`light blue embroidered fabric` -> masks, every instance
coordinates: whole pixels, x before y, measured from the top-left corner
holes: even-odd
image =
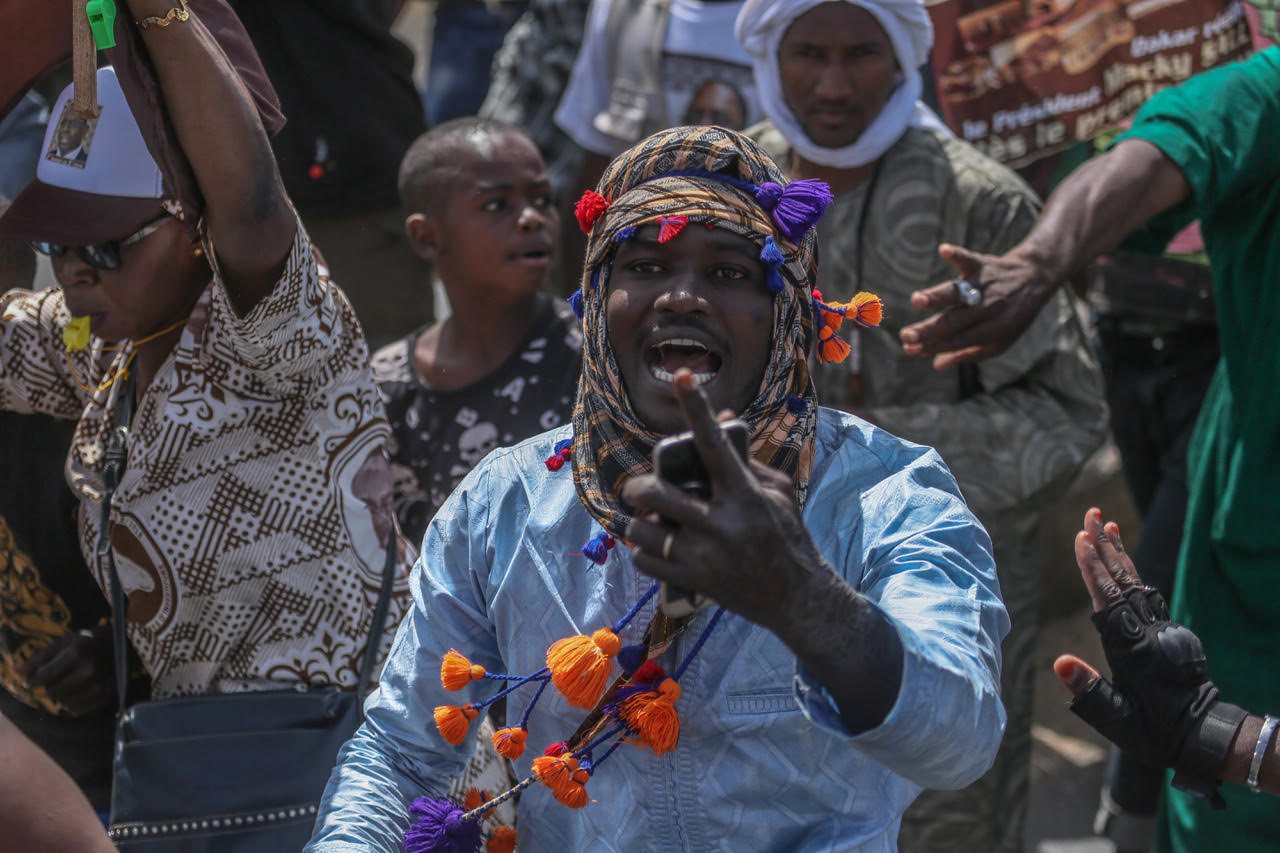
[[[905,653],[902,687],[894,707],[881,726],[850,737],[829,694],[797,665],[796,657],[771,633],[729,612],[682,680],[680,746],[662,757],[632,746],[618,749],[586,785],[594,803],[569,811],[538,784],[523,792],[519,812],[520,851],[894,851],[900,815],[922,787],[961,787],[985,771],[1001,738],[1006,717],[998,695],[1000,643],[1008,628],[986,532],[967,509],[949,472],[933,450],[907,443],[846,414],[824,409],[820,413],[815,462],[804,517],[816,544],[839,573],[888,614],[899,629]],[[571,555],[598,530],[578,501],[569,471],[549,472],[542,463],[566,428],[490,454],[461,484],[431,524],[410,582],[415,605],[400,628],[364,725],[344,749],[326,792],[310,851],[399,851],[410,801],[424,794],[439,795],[465,763],[472,741],[450,748],[435,730],[431,711],[438,704],[463,704],[501,686],[479,681],[462,694],[444,692],[439,679],[440,655],[454,647],[493,672],[526,673],[542,668],[546,647],[559,638],[608,626],[644,593],[651,581],[633,568],[627,547],[616,547],[603,567]],[[549,690],[530,719],[528,749],[515,768],[522,779],[545,745],[568,737],[585,714]],[[705,610],[661,661],[672,672],[711,614]],[[531,684],[509,696],[508,717],[517,721],[534,689]],[[652,612],[650,604],[621,635],[624,644],[637,642]]]

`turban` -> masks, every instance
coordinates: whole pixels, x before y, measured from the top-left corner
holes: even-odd
[[[908,126],[928,126],[947,132],[938,117],[921,102],[922,80],[918,69],[927,61],[933,42],[933,28],[922,0],[860,0],[850,3],[870,12],[885,30],[893,47],[901,72],[901,79],[877,117],[855,141],[841,148],[828,148],[817,145],[809,138],[787,103],[782,90],[778,61],[779,43],[791,23],[808,11],[831,0],[746,0],[735,24],[735,36],[752,59],[755,82],[763,110],[799,154],[813,163],[838,168],[853,168],[875,161],[899,139]]]
[[[817,407],[807,361],[815,342],[812,288],[816,275],[816,242],[812,227],[831,197],[824,183],[801,181],[790,184],[773,160],[750,139],[721,127],[684,127],[658,132],[617,157],[606,170],[595,191],[588,191],[578,206],[579,222],[589,237],[581,290],[573,297],[584,324],[583,368],[573,415],[572,463],[576,489],[583,504],[609,533],[622,537],[632,516],[617,495],[630,476],[651,471],[651,449],[659,438],[634,413],[608,340],[605,305],[616,244],[630,238],[640,226],[657,225],[668,234],[699,224],[725,229],[759,244],[774,296],[772,347],[758,393],[740,415],[751,427],[750,455],[790,475],[802,505],[813,460]],[[809,210],[809,215],[790,215],[796,210]]]

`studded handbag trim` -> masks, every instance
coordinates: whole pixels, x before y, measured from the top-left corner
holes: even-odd
[[[112,842],[203,834],[215,834],[259,829],[301,819],[314,818],[319,810],[317,802],[270,809],[196,817],[155,821],[112,824],[107,831]]]

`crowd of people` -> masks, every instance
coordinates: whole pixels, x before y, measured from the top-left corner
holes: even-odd
[[[0,253],[0,590],[0,826],[26,850],[166,849],[356,851],[537,850],[1022,851],[1028,806],[1043,513],[1112,432],[1145,527],[1131,558],[1116,524],[1090,508],[1073,547],[1112,677],[1069,654],[1054,663],[1077,714],[1117,746],[1097,825],[1122,851],[1274,850],[1280,833],[1280,780],[1280,616],[1267,582],[1280,560],[1274,476],[1280,463],[1280,380],[1274,278],[1280,267],[1280,49],[1272,47],[1152,96],[1129,127],[1042,199],[1021,176],[955,136],[926,101],[933,24],[922,0],[549,0],[437,3],[427,89],[414,89],[412,53],[390,33],[401,2],[125,0],[110,45],[20,95],[1,125]],[[354,696],[364,711],[319,760],[329,779],[297,802],[245,800],[232,811],[203,811],[204,769],[124,779],[130,709],[164,714],[167,700],[268,693]],[[191,811],[146,817],[147,783],[160,801],[190,789]],[[1194,221],[1206,265],[1172,257]],[[256,723],[210,715],[194,735]],[[33,289],[43,254],[57,285]]]

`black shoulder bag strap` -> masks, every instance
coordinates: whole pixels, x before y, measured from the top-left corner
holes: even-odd
[[[116,427],[110,432],[104,457],[103,473],[105,489],[101,504],[97,556],[106,560],[111,588],[112,626],[118,706],[118,713],[123,713],[126,707],[128,659],[128,644],[125,631],[126,607],[110,541],[110,512],[113,496],[123,474],[127,458],[127,440],[133,414],[136,383],[134,371],[130,370],[119,391],[119,418]]]
[[[363,701],[368,692],[390,603],[397,561],[397,546],[396,525],[393,517],[387,540],[387,551],[381,587],[378,600],[374,611],[368,644],[362,665],[357,695],[361,704],[361,719],[364,719]]]
[[[126,606],[109,537],[111,503],[126,466],[129,430],[134,412],[136,382],[131,370],[120,388],[118,423],[109,436],[104,457],[104,479],[105,489],[100,510],[100,528],[97,546],[98,557],[106,560],[111,588],[112,626],[118,705],[118,713],[123,713],[126,707],[128,679],[128,645],[125,628]],[[358,692],[363,720],[363,700],[369,689],[390,602],[396,566],[397,544],[396,527],[393,519],[387,542],[387,553],[379,597],[375,607],[368,644],[361,668]]]

